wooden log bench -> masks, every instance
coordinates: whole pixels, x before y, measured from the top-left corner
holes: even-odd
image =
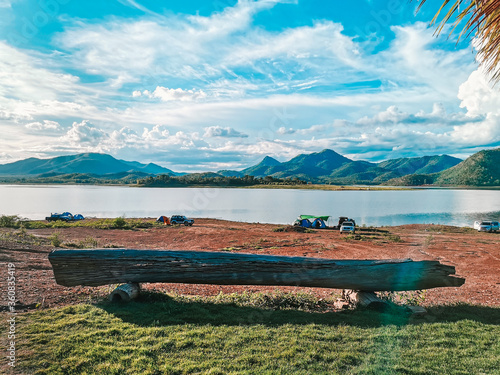
[[[341,289],[348,289],[367,292],[382,291],[403,291],[427,289],[439,287],[458,287],[464,284],[465,279],[454,276],[455,268],[433,260],[415,261],[408,259],[366,260],[340,260],[317,258],[280,256],[219,252],[168,250],[94,249],[90,250],[55,250],[49,254],[49,260],[53,268],[55,279],[58,284],[69,287],[78,285],[96,286],[123,283],[127,284],[152,283],[182,283],[228,285],[264,285],[314,287]],[[127,298],[117,291],[123,300]]]

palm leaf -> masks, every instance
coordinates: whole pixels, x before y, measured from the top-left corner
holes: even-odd
[[[436,32],[439,35],[447,24],[452,23],[451,34],[460,24],[464,24],[458,38],[460,40],[463,36],[475,38],[477,51],[477,59],[480,63],[490,75],[491,80],[496,83],[500,80],[500,1],[496,0],[453,0],[444,0],[441,6],[431,22],[431,25],[437,25]],[[426,0],[422,0],[417,9],[418,12],[426,1]],[[439,22],[438,21],[445,8],[447,11]]]

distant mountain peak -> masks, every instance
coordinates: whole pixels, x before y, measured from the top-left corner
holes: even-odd
[[[340,154],[331,149],[324,149],[321,151],[316,153],[319,154],[331,154],[340,155]]]
[[[282,163],[277,160],[269,156],[266,156],[259,164],[259,165],[264,166],[274,166],[279,165]]]
[[[298,155],[286,163],[301,163],[301,164],[318,166],[320,164],[326,169],[332,169],[336,168],[345,163],[353,161],[329,149],[325,149],[320,152],[313,153],[307,154],[302,154]]]

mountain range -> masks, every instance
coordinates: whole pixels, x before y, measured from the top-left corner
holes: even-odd
[[[256,165],[239,171],[223,170],[218,172],[219,175],[241,177],[248,174],[257,177],[271,176],[277,178],[296,178],[312,182],[342,184],[375,184],[383,182],[410,174],[434,173],[443,171],[458,164],[463,160],[446,155],[393,159],[378,163],[372,163],[365,161],[355,161],[345,157],[328,148],[320,152],[308,154],[301,154],[286,162],[282,163],[268,156]]]
[[[0,176],[51,176],[63,174],[72,174],[77,173],[82,174],[101,175],[99,176],[107,175],[120,174],[124,172],[150,175],[165,174],[176,175],[176,173],[168,169],[152,163],[144,164],[138,162],[119,160],[110,155],[97,153],[85,153],[75,155],[63,156],[47,159],[30,158],[7,164],[0,165]]]
[[[405,185],[409,186],[422,185],[455,186],[500,186],[500,148],[489,150],[483,150],[472,155],[467,159],[452,167],[437,173],[421,174],[416,173],[406,175],[402,177],[387,181],[386,184],[393,185]]]
[[[377,163],[352,160],[329,149],[309,154],[301,154],[285,162],[281,162],[271,157],[267,156],[259,163],[239,171],[233,170],[221,170],[216,173],[210,172],[197,175],[236,177],[250,175],[259,178],[267,177],[299,179],[315,183],[350,184],[420,185],[429,185],[500,186],[500,149],[481,151],[464,160],[446,155],[442,155],[392,159]],[[82,178],[78,174],[97,176],[104,176],[110,179],[119,177],[125,179],[129,176],[129,180],[138,177],[166,174],[172,176],[185,175],[152,163],[144,164],[138,162],[119,160],[107,154],[86,153],[47,159],[31,158],[0,166],[0,177],[46,177],[66,175],[76,178]]]

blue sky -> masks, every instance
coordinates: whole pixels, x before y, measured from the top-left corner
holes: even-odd
[[[283,161],[301,153],[315,152],[330,148],[352,159],[378,161],[400,157],[447,154],[465,158],[478,150],[500,146],[500,94],[490,84],[476,62],[471,41],[456,42],[456,37],[435,37],[429,23],[440,1],[429,1],[421,12],[415,13],[418,3],[405,0],[353,0],[348,2],[311,0],[211,1],[166,1],[120,0],[79,2],[75,0],[0,0],[0,164],[30,157],[49,157],[85,152],[104,152],[122,159],[156,163],[177,171],[194,171],[244,168],[269,155]]]

